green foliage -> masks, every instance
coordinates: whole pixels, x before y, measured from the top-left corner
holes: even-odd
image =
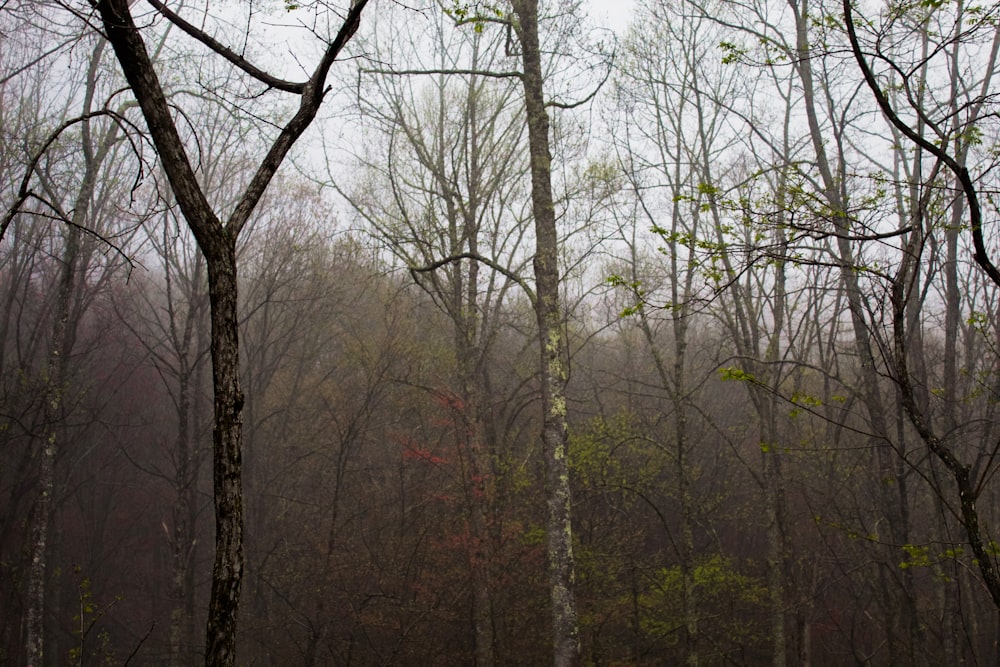
[[[957,140],[971,146],[975,146],[982,145],[983,141],[983,131],[979,126],[973,125],[969,125],[957,138]]]
[[[989,314],[981,311],[973,311],[965,322],[982,333],[985,333],[987,328],[991,322]]]
[[[818,514],[814,514],[812,518],[816,523],[838,531],[851,540],[863,540],[877,544],[880,540],[879,534],[875,533],[864,534],[847,524],[842,523],[838,521],[829,520]]]
[[[721,380],[726,381],[741,381],[745,382],[756,383],[757,379],[751,374],[735,366],[731,366],[729,367],[723,367],[718,370]]]
[[[906,569],[916,567],[928,567],[932,564],[929,547],[910,544],[904,544],[901,549],[907,554],[907,560],[900,563],[900,569]]]
[[[596,417],[571,433],[569,445],[569,463],[575,484],[582,492],[581,496],[607,494],[614,495],[620,509],[638,502],[641,494],[646,494],[660,482],[664,468],[668,463],[661,446],[648,436],[636,415],[630,411],[624,410],[609,418]]]
[[[504,12],[499,6],[487,3],[471,3],[455,0],[453,5],[444,9],[445,13],[459,25],[472,24],[475,33],[482,33],[488,20],[504,19]]]
[[[73,615],[73,633],[78,639],[78,643],[68,651],[68,662],[72,665],[94,664],[113,665],[119,664],[111,648],[111,640],[108,631],[102,628],[92,637],[95,628],[101,619],[122,599],[118,595],[109,603],[101,607],[95,600],[89,577],[82,577],[77,584],[79,605],[77,614]],[[82,570],[77,565],[74,569],[75,574],[80,575]]]
[[[759,639],[760,635],[753,623],[753,618],[763,618],[767,595],[767,588],[756,578],[740,572],[732,560],[720,554],[714,554],[695,565],[691,573],[694,585],[693,596],[696,601],[698,619],[712,619],[711,623],[699,624],[699,631],[704,635],[718,637],[718,644],[728,643],[738,646],[745,646]],[[677,629],[684,626],[683,610],[685,581],[680,565],[658,569],[649,591],[640,596],[642,615],[640,623],[644,632],[657,639],[675,641],[678,635]]]
[[[735,64],[744,60],[745,56],[749,53],[749,49],[738,45],[732,42],[725,41],[721,41],[718,46],[723,53],[721,61],[724,64]]]
[[[711,253],[721,253],[726,251],[726,244],[706,239],[684,232],[674,232],[660,227],[654,226],[650,230],[662,237],[665,242],[680,245],[687,248],[707,251]]]
[[[602,417],[595,418],[588,423],[585,428],[572,434],[569,447],[570,455],[570,466],[574,477],[582,486],[590,488],[609,485],[616,486],[624,486],[631,483],[630,476],[642,472],[628,469],[623,465],[619,450],[625,444],[636,440],[637,434],[634,429],[633,417],[630,413],[622,412],[609,420]]]
[[[943,580],[950,580],[947,575],[937,567],[947,561],[954,561],[962,558],[965,550],[960,546],[945,549],[934,554],[929,546],[910,544],[903,544],[902,549],[906,555],[906,559],[899,563],[900,569],[921,568],[934,568],[936,577]]]
[[[591,194],[596,199],[603,199],[620,190],[623,186],[623,175],[617,164],[610,158],[603,159],[593,159],[587,165],[582,174],[582,180]]]
[[[800,392],[794,392],[789,400],[795,405],[810,411],[823,405],[822,400],[811,395]],[[789,415],[792,419],[796,417],[803,411],[798,407],[790,409]]]
[[[995,28],[1000,22],[994,11],[992,6],[976,5],[965,7],[965,14],[972,19],[968,23],[969,27],[974,29],[981,26],[987,28]]]
[[[630,281],[617,274],[613,274],[606,279],[606,283],[613,287],[625,289],[631,293],[635,300],[634,303],[624,307],[618,317],[625,318],[630,317],[637,314],[643,310],[645,293],[640,280]]]
[[[525,530],[521,537],[522,544],[526,546],[537,546],[545,544],[546,533],[544,527],[537,525],[532,525]]]

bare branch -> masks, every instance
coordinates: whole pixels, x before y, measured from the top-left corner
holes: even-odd
[[[479,262],[510,279],[521,287],[534,305],[536,298],[535,293],[527,283],[519,276],[505,267],[477,253],[466,252],[449,256],[422,267],[410,266],[409,270],[415,281],[420,282],[416,274],[431,272],[447,264],[464,259],[470,259]]]
[[[27,200],[31,198],[41,199],[30,188],[31,177],[37,170],[39,162],[52,145],[66,130],[75,125],[100,116],[107,116],[119,123],[131,126],[131,124],[119,114],[111,110],[103,109],[98,111],[88,113],[66,120],[52,131],[44,143],[31,157],[25,168],[25,172],[18,189],[18,193],[14,201],[8,208],[0,222],[0,241],[2,241],[8,228]]]
[[[853,235],[844,234],[833,231],[822,231],[790,223],[785,223],[785,227],[796,231],[803,232],[801,238],[808,238],[815,241],[823,240],[829,238],[836,238],[851,241],[868,241],[883,240],[893,238],[904,235],[913,230],[913,226],[907,226],[889,232]]]
[[[568,103],[558,102],[554,100],[546,103],[545,106],[555,108],[567,110],[576,108],[584,105],[588,103],[596,97],[597,93],[601,90],[609,78],[613,68],[613,55],[612,61],[608,63],[608,67],[602,80],[597,84],[592,92],[582,99],[576,102]]]
[[[927,140],[902,120],[881,88],[863,53],[856,32],[852,11],[851,0],[842,0],[846,27],[852,50],[859,67],[881,110],[891,124],[916,145],[937,158],[951,170],[961,185],[969,207],[970,225],[975,250],[973,257],[994,284],[1000,287],[1000,271],[991,260],[985,246],[982,230],[982,214],[977,191],[967,168],[941,147]]]
[[[0,86],[5,84],[60,50],[69,44],[73,43],[76,39],[76,36],[71,39],[68,39],[43,52],[38,56],[21,66],[15,69],[9,74],[0,78]],[[2,6],[0,6],[0,11],[2,11]]]
[[[495,78],[521,78],[522,73],[515,71],[504,71],[498,72],[486,70],[462,69],[420,69],[406,70],[384,69],[362,69],[361,73],[397,76],[426,75],[442,74],[440,75],[456,75],[479,76]]]
[[[185,20],[158,0],[147,0],[158,12],[179,28],[186,34],[200,42],[241,70],[263,83],[273,88],[295,94],[302,94],[306,87],[306,82],[292,82],[273,76],[252,64],[247,59]]]
[[[145,634],[138,642],[124,663],[124,667],[128,667],[131,661],[137,654],[145,642],[149,637],[155,627],[155,620],[154,620]]]
[[[262,161],[241,200],[230,216],[226,226],[237,235],[250,216],[287,153],[314,119],[327,91],[326,81],[330,68],[344,47],[358,29],[361,15],[369,0],[354,0],[350,10],[333,42],[329,45],[303,91],[299,109],[283,129]]]

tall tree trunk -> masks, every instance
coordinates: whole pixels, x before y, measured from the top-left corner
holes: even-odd
[[[488,506],[490,495],[486,482],[491,446],[487,452],[482,451],[489,443],[482,405],[481,379],[477,371],[484,352],[477,341],[478,322],[476,297],[478,264],[472,261],[468,278],[467,294],[463,302],[466,315],[456,322],[456,344],[458,356],[458,380],[463,402],[462,412],[466,423],[464,440],[458,444],[466,450],[469,470],[466,475],[468,487],[466,495],[468,504],[471,535],[470,574],[472,589],[472,617],[474,640],[474,655],[476,667],[492,667],[495,663],[492,600],[492,578],[490,570],[492,547],[487,526]],[[478,252],[473,241],[470,245],[472,252]]]
[[[546,471],[548,515],[547,550],[552,617],[553,660],[556,667],[567,667],[580,664],[579,632],[574,587],[574,564],[571,519],[571,498],[567,449],[567,420],[563,360],[566,350],[562,324],[559,289],[558,242],[551,182],[551,157],[549,141],[549,119],[545,108],[538,28],[538,0],[514,0],[515,25],[522,52],[523,82],[529,139],[529,153],[532,187],[531,195],[536,237],[534,264],[536,287],[535,307],[540,346],[543,423],[542,436]]]
[[[700,660],[698,620],[699,616],[698,594],[694,571],[694,504],[691,492],[691,476],[687,459],[689,441],[687,423],[688,417],[687,390],[685,360],[689,311],[683,307],[675,307],[671,313],[671,322],[674,336],[674,362],[669,373],[655,341],[654,333],[645,309],[639,309],[640,327],[650,349],[663,390],[670,395],[670,405],[674,418],[674,451],[680,509],[681,535],[678,553],[682,584],[682,609],[685,664],[689,667],[698,667]],[[682,281],[674,265],[674,297],[672,304],[686,304],[690,295],[686,292],[683,299],[677,300],[677,283]],[[671,252],[675,265],[677,253]],[[633,266],[637,265],[633,252]],[[637,272],[632,279],[638,280]]]
[[[28,667],[40,667],[44,666],[45,635],[44,631],[47,552],[54,486],[55,464],[59,446],[58,434],[64,387],[66,365],[65,360],[70,351],[67,344],[72,296],[74,291],[79,253],[80,229],[71,226],[67,231],[57,290],[48,362],[45,370],[42,424],[43,430],[39,463],[37,496],[31,516],[31,533],[28,587],[28,606],[26,618],[26,647]]]
[[[211,350],[214,393],[213,462],[214,498],[216,518],[215,552],[209,613],[206,629],[206,664],[229,665],[235,663],[236,629],[244,562],[243,545],[242,442],[242,412],[244,397],[240,386],[236,249],[235,238],[223,240],[213,247],[204,248],[208,272],[211,309]]]
[[[165,257],[170,323],[170,336],[176,348],[178,390],[176,402],[178,429],[175,457],[175,463],[172,549],[173,563],[172,591],[173,605],[169,635],[171,662],[175,667],[191,664],[195,642],[193,626],[195,582],[194,564],[196,552],[197,493],[201,404],[198,399],[204,365],[199,360],[203,335],[201,322],[204,294],[197,288],[203,264],[200,253],[196,258],[189,284],[191,292],[184,294],[188,307],[182,330],[178,331],[176,324],[177,309],[172,287],[173,282],[169,259]],[[164,249],[168,247],[168,228],[164,227]]]
[[[639,325],[650,351],[662,389],[669,395],[670,407],[673,412],[675,465],[680,506],[681,538],[678,553],[682,584],[682,609],[685,664],[689,667],[698,667],[700,660],[698,633],[699,601],[694,572],[694,504],[691,492],[691,477],[687,455],[689,447],[687,382],[686,377],[686,355],[688,343],[688,327],[691,313],[687,305],[692,297],[693,263],[688,262],[682,273],[679,266],[677,238],[681,232],[679,223],[687,218],[680,208],[681,196],[675,195],[672,218],[672,235],[668,242],[671,270],[671,298],[670,319],[673,336],[673,363],[669,371],[658,346],[646,307],[638,309]],[[634,243],[631,250],[633,284],[639,284],[638,257]],[[674,192],[681,193],[680,161],[676,161],[674,177]],[[693,238],[695,226],[690,233]]]
[[[49,354],[43,381],[42,437],[36,499],[30,520],[31,532],[25,640],[28,667],[41,667],[44,663],[45,636],[44,629],[47,552],[54,486],[55,464],[58,452],[58,430],[66,379],[67,359],[72,350],[76,327],[72,304],[77,285],[81,252],[81,230],[86,228],[97,183],[97,170],[115,141],[116,133],[112,132],[104,137],[103,143],[95,152],[90,119],[81,123],[81,150],[84,166],[83,176],[75,198],[71,224],[67,227],[54,308]],[[91,55],[83,103],[83,114],[89,113],[93,105],[99,67],[105,44],[99,40]]]
[[[754,289],[749,277],[741,284],[729,256],[722,255],[726,273],[730,278],[729,294],[733,305],[724,311],[724,319],[738,353],[744,359],[745,369],[756,380],[748,386],[749,396],[757,417],[758,441],[761,452],[762,475],[754,475],[763,495],[767,529],[766,537],[767,553],[768,610],[772,653],[771,664],[775,667],[784,667],[788,661],[788,628],[786,619],[789,606],[787,588],[791,578],[786,511],[786,496],[782,465],[783,456],[777,419],[782,371],[780,349],[788,304],[786,289],[786,264],[789,241],[785,233],[783,214],[779,213],[774,235],[774,284],[770,315],[773,327],[768,337],[759,320],[759,310],[753,306]],[[778,212],[784,211],[783,203],[787,195],[787,170],[778,175],[775,191]],[[718,242],[724,245],[724,237],[721,232],[723,220],[715,197],[710,200],[709,210],[713,217]],[[710,174],[709,154],[701,155],[703,173]]]
[[[908,531],[908,510],[904,484],[894,463],[894,455],[872,340],[869,330],[865,301],[861,288],[850,238],[851,221],[847,213],[846,175],[843,159],[836,174],[826,149],[827,140],[820,122],[811,61],[812,54],[808,34],[810,18],[808,0],[791,0],[790,5],[795,13],[796,27],[797,70],[803,90],[803,99],[812,143],[823,189],[820,193],[832,212],[832,224],[837,234],[836,244],[841,266],[840,272],[854,335],[854,342],[859,358],[859,391],[866,405],[872,434],[870,445],[878,478],[877,505],[880,515],[886,519],[888,534],[880,561],[881,603],[886,615],[887,646],[891,662],[907,662],[913,657],[897,655],[898,651],[905,649],[898,640],[899,628],[904,628],[907,635],[916,622],[916,610],[908,591],[902,591],[901,599],[893,590],[900,545],[905,544]]]
[[[160,3],[151,0],[160,13],[253,78],[299,96],[299,107],[289,121],[284,125],[225,223],[216,215],[192,167],[152,61],[130,13],[128,0],[92,0],[123,72],[141,110],[175,198],[204,255],[208,273],[211,328],[211,349],[214,397],[213,465],[216,535],[211,596],[206,631],[206,665],[230,666],[235,664],[237,619],[244,563],[243,545],[242,424],[243,395],[239,376],[236,241],[289,150],[315,118],[325,94],[328,73],[339,53],[357,30],[367,0],[355,0],[334,40],[330,41],[306,83],[285,82],[264,73],[172,13]]]
[[[984,584],[995,606],[1000,607],[1000,580],[996,560],[987,549],[988,538],[981,524],[977,503],[981,489],[975,471],[959,459],[949,445],[935,430],[930,417],[920,405],[910,372],[906,310],[912,287],[911,275],[916,247],[913,243],[901,256],[900,266],[892,283],[893,369],[905,412],[914,428],[930,452],[947,468],[955,483],[960,506],[960,520]],[[966,124],[957,128],[956,141],[958,152],[953,154],[947,151],[947,142],[929,141],[900,117],[876,77],[860,44],[856,30],[851,0],[844,0],[842,4],[847,32],[852,52],[866,83],[885,117],[893,127],[913,144],[933,156],[950,171],[960,185],[969,217],[969,229],[975,250],[973,259],[994,285],[1000,285],[1000,270],[996,267],[986,246],[982,228],[982,211],[975,182],[964,162],[960,137],[978,118],[988,94],[990,74],[983,79],[981,94],[969,108]],[[992,73],[1000,48],[1000,32],[996,32],[990,57],[982,71]],[[962,42],[962,17],[963,3],[959,2],[952,45],[956,47]],[[926,111],[918,109],[918,117]],[[952,97],[956,90],[953,80]]]

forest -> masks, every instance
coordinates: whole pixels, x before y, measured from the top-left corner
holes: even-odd
[[[589,665],[996,665],[1000,660],[1000,180],[1000,3],[956,0],[637,0],[628,13],[577,0],[302,0],[0,0],[0,665],[133,665]]]

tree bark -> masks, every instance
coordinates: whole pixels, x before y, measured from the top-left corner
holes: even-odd
[[[44,377],[43,424],[44,429],[40,453],[37,496],[31,516],[31,534],[28,585],[28,607],[26,615],[26,646],[28,667],[41,667],[45,664],[44,655],[45,642],[44,623],[48,538],[54,488],[55,462],[58,451],[58,426],[64,389],[65,359],[70,350],[66,344],[70,325],[70,304],[76,278],[80,231],[75,227],[68,229],[57,292],[49,358]]]
[[[552,618],[553,661],[557,667],[567,667],[580,664],[579,632],[574,587],[574,564],[571,519],[571,497],[567,451],[568,436],[566,402],[564,390],[566,379],[563,363],[566,347],[563,331],[559,290],[558,242],[551,182],[551,157],[549,141],[549,120],[545,106],[538,29],[538,0],[514,0],[515,27],[522,52],[523,82],[529,139],[529,153],[532,187],[531,197],[536,239],[536,253],[533,261],[536,285],[535,307],[540,346],[543,423],[542,437],[546,470],[548,516],[547,551]]]
[[[58,452],[58,427],[65,388],[68,355],[72,352],[76,334],[77,321],[72,307],[80,272],[81,236],[91,212],[91,204],[97,184],[97,171],[115,141],[115,130],[103,137],[103,143],[95,149],[90,118],[81,122],[81,151],[83,159],[83,177],[76,195],[71,219],[65,233],[65,243],[57,288],[48,360],[43,381],[43,429],[37,486],[38,490],[30,521],[31,532],[25,639],[28,667],[41,667],[44,663],[45,634],[44,629],[47,552],[55,477],[55,464]],[[83,103],[84,116],[91,113],[104,43],[99,41],[91,55]]]
[[[208,622],[206,629],[206,664],[219,665],[235,664],[236,628],[244,563],[243,542],[242,447],[242,411],[244,400],[240,385],[237,298],[237,274],[235,237],[205,252],[208,272],[211,313],[211,350],[214,393],[213,462],[213,478],[216,525],[215,554]]]
[[[325,93],[325,81],[333,62],[356,30],[367,0],[355,0],[336,38],[327,47],[309,80],[295,89],[300,95],[300,107],[279,133],[225,224],[216,216],[192,168],[153,64],[129,11],[128,0],[100,0],[93,3],[100,14],[105,31],[145,119],[174,196],[205,257],[209,283],[214,401],[213,470],[216,529],[215,552],[209,614],[206,626],[206,665],[235,665],[236,656],[236,633],[244,559],[243,545],[242,428],[243,393],[240,388],[236,244],[239,235],[287,153],[315,117]],[[243,60],[191,26],[174,18],[174,23],[258,79],[259,73],[247,69]]]
[[[878,497],[881,513],[887,520],[888,539],[883,541],[884,553],[879,563],[880,571],[881,602],[886,616],[886,638],[890,661],[909,661],[913,656],[899,655],[900,651],[906,652],[907,646],[899,639],[900,627],[908,635],[916,620],[917,611],[910,591],[904,589],[899,596],[893,593],[891,586],[897,567],[899,545],[907,543],[909,513],[905,482],[894,463],[895,454],[890,437],[889,424],[874,351],[875,343],[868,327],[865,298],[861,288],[851,241],[851,220],[848,214],[849,199],[846,190],[847,175],[844,171],[845,160],[840,160],[837,174],[826,151],[826,135],[820,123],[811,61],[812,53],[809,37],[810,8],[807,0],[789,3],[794,10],[797,29],[796,45],[797,69],[802,86],[808,125],[823,189],[821,194],[831,211],[832,224],[837,233],[837,249],[841,266],[840,272],[854,336],[854,342],[859,358],[859,392],[865,402],[873,436],[870,438],[874,467],[878,472]],[[837,141],[838,150],[843,150]]]

